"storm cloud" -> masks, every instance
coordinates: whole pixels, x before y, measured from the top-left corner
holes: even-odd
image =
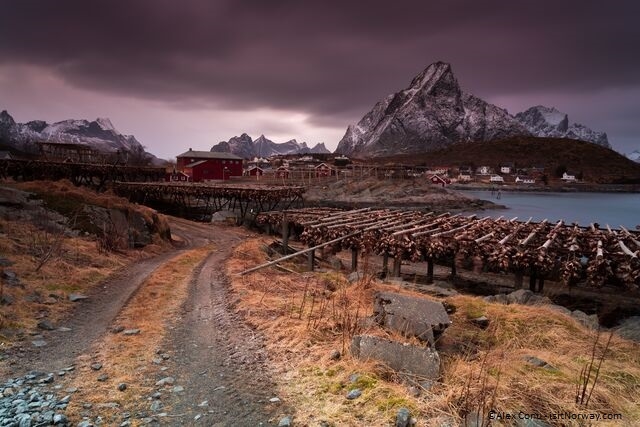
[[[31,66],[53,74],[72,87],[108,94],[159,101],[180,110],[205,109],[248,111],[262,109],[302,112],[317,126],[342,128],[359,118],[384,96],[407,86],[411,78],[435,60],[449,62],[464,90],[491,101],[502,100],[509,111],[528,106],[525,102],[551,98],[572,117],[572,99],[598,99],[598,94],[608,92],[607,105],[638,118],[640,103],[624,97],[624,107],[615,107],[615,92],[636,91],[640,86],[640,57],[637,53],[640,36],[640,4],[632,1],[588,2],[430,1],[172,1],[166,0],[80,1],[70,0],[48,1],[0,1],[0,66]],[[639,135],[640,127],[626,122],[618,129],[600,129],[597,125],[617,123],[595,104],[590,111],[583,106],[577,116],[595,129],[607,131],[614,146],[617,137],[627,143]]]

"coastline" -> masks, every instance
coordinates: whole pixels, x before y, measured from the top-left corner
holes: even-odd
[[[606,184],[580,183],[542,186],[538,185],[522,185],[502,184],[498,185],[486,183],[458,184],[450,184],[448,188],[452,190],[469,191],[489,191],[496,190],[514,192],[544,192],[575,193],[579,192],[596,193],[640,193],[640,185],[634,184]]]

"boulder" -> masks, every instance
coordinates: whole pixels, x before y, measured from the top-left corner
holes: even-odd
[[[354,356],[360,359],[374,359],[382,362],[394,370],[400,373],[407,373],[431,379],[438,379],[440,372],[440,361],[438,353],[430,348],[406,344],[378,337],[366,335],[359,335],[352,338],[351,351]]]
[[[374,317],[377,323],[383,326],[397,331],[409,337],[416,337],[433,345],[434,341],[434,335],[439,335],[452,323],[442,303],[425,298],[404,295],[388,292],[379,292],[375,295],[374,304]]]
[[[624,320],[615,330],[617,334],[627,339],[635,341],[640,343],[640,316],[635,316]]]
[[[583,325],[588,328],[593,329],[598,329],[599,325],[599,320],[597,314],[589,315],[579,310],[576,310],[571,313],[571,316]]]

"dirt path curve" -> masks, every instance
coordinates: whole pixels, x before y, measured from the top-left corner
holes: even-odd
[[[31,345],[31,340],[27,340],[24,345],[11,350],[10,357],[11,362],[5,372],[0,373],[1,377],[22,375],[29,371],[35,370],[54,372],[74,364],[75,358],[84,352],[103,334],[107,332],[113,320],[143,282],[159,267],[185,250],[207,244],[210,240],[204,236],[198,225],[178,218],[171,218],[172,233],[179,239],[176,248],[157,256],[136,263],[121,269],[86,294],[87,299],[76,303],[72,312],[55,326],[71,329],[68,331],[42,331],[41,334],[47,343],[45,347],[35,347]]]
[[[168,350],[172,353],[177,385],[183,385],[186,391],[175,395],[167,402],[172,408],[171,413],[180,415],[168,422],[168,425],[248,426],[269,425],[269,421],[281,413],[284,409],[268,401],[275,396],[275,388],[268,375],[267,357],[260,334],[252,330],[233,310],[228,280],[224,274],[224,263],[231,253],[231,249],[243,240],[245,234],[239,228],[217,228],[213,239],[216,248],[194,273],[189,297],[184,306],[182,322],[170,333],[166,342]]]

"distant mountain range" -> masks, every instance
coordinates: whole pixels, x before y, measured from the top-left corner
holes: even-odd
[[[227,141],[223,141],[213,146],[210,151],[215,152],[229,152],[247,159],[252,159],[256,157],[267,157],[275,155],[322,153],[331,153],[322,143],[316,144],[313,148],[309,148],[305,142],[299,143],[294,139],[281,143],[276,143],[268,139],[263,135],[254,140],[244,132],[242,135],[233,137]]]
[[[344,136],[337,146],[336,153],[360,157],[371,157],[428,152],[459,142],[499,140],[519,136],[559,137],[583,140],[609,147],[606,134],[594,131],[582,125],[569,123],[567,115],[553,108],[538,106],[513,116],[503,109],[461,90],[449,64],[438,62],[431,65],[413,79],[409,87],[385,98],[379,102],[356,124],[348,127]]]
[[[123,135],[116,129],[108,118],[99,118],[93,121],[71,119],[50,124],[41,120],[36,120],[25,123],[17,123],[7,111],[3,110],[0,114],[0,142],[6,147],[25,153],[37,154],[39,150],[37,144],[39,142],[68,143],[81,144],[104,153],[112,153],[118,151],[129,154],[129,159],[135,159],[136,163],[159,164],[163,162],[152,154],[147,152],[139,141],[132,135]]]

